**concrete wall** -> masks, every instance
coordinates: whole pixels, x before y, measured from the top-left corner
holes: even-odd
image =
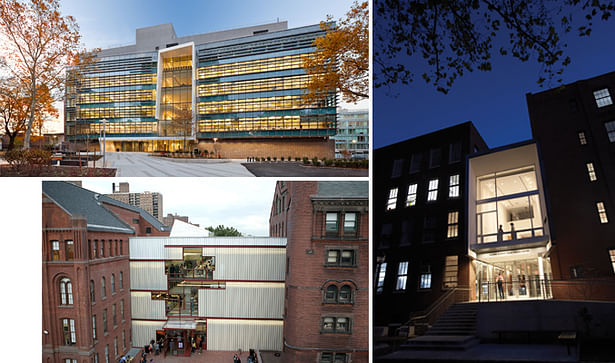
[[[258,157],[277,157],[278,161],[282,156],[286,159],[289,155],[293,158],[298,157],[307,157],[311,159],[314,157],[332,159],[335,154],[335,147],[334,140],[321,138],[305,139],[281,139],[232,140],[219,140],[216,144],[216,148],[221,158],[229,158],[244,159],[249,156]],[[201,151],[206,150],[210,153],[214,153],[214,143],[210,140],[200,140],[197,146]]]
[[[553,300],[529,301],[486,303],[480,303],[477,319],[477,335],[482,339],[497,339],[498,335],[494,331],[500,330],[515,331],[577,331],[577,334],[584,334],[591,337],[603,339],[615,339],[615,302],[607,302],[563,301]],[[592,318],[587,324],[582,316],[583,309],[587,309],[588,315]]]

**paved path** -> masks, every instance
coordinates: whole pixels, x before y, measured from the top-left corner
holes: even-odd
[[[107,167],[116,168],[117,170],[116,177],[228,177],[250,177],[254,175],[241,165],[241,160],[222,161],[214,160],[185,160],[169,159],[150,156],[145,153],[122,152],[118,153],[107,153],[106,158]],[[102,165],[102,159],[97,161],[97,166]]]

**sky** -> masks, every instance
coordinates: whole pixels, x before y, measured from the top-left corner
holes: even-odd
[[[178,37],[270,23],[278,21],[287,21],[289,28],[318,24],[330,15],[336,20],[345,17],[353,2],[352,0],[268,0],[256,1],[234,0],[215,1],[195,0],[104,0],[61,0],[61,11],[64,16],[70,15],[75,18],[79,26],[83,44],[88,49],[98,48],[102,49],[135,44],[136,29],[161,24],[172,23]],[[46,124],[48,132],[63,132],[63,116],[61,113],[59,118]],[[340,106],[348,109],[369,108],[367,100],[354,105],[340,102]],[[62,103],[57,103],[59,110],[63,112]]]
[[[111,179],[98,178],[83,179],[83,188],[103,194],[112,194],[112,183],[126,182],[130,183],[130,192],[160,192],[163,197],[163,215],[170,213],[189,217],[190,222],[198,224],[203,227],[223,225],[234,227],[245,235],[260,236],[269,236],[269,215],[275,188],[275,180],[268,178],[249,179],[245,178],[118,178]]]
[[[506,57],[498,55],[492,59],[493,70],[489,72],[476,71],[468,73],[457,79],[448,95],[438,92],[419,77],[412,84],[373,89],[374,149],[468,121],[473,122],[489,147],[496,147],[526,140],[532,138],[526,101],[526,94],[539,92],[559,86],[555,81],[548,87],[541,88],[536,84],[539,77],[540,66],[533,60],[523,63],[511,57]],[[615,16],[608,21],[594,20],[594,29],[590,37],[581,38],[572,32],[562,38],[568,42],[567,53],[573,61],[564,71],[563,80],[565,84],[615,71]],[[407,62],[408,67],[419,67],[415,63]]]

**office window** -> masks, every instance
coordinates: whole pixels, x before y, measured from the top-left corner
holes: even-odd
[[[449,198],[456,198],[460,196],[460,179],[459,174],[455,174],[457,175],[451,175],[449,178]]]
[[[427,201],[435,201],[437,200],[438,188],[438,179],[434,179],[429,181],[428,188],[428,196]]]
[[[351,303],[352,301],[352,288],[348,285],[344,285],[340,288],[339,292],[338,301],[340,303]]]
[[[120,302],[120,315],[123,322],[125,320],[124,307],[124,302],[123,298]]]
[[[74,258],[74,242],[71,240],[66,240],[65,243],[66,260],[73,260]]]
[[[403,261],[399,263],[398,270],[398,274],[396,286],[396,290],[400,291],[402,290],[406,290],[407,277],[408,273],[408,261]]]
[[[446,256],[445,263],[444,276],[443,287],[448,288],[455,287],[457,286],[458,272],[458,256]]]
[[[593,92],[597,107],[599,108],[611,105],[613,104],[608,88],[607,88],[599,90]]]
[[[113,273],[111,279],[111,284],[112,294],[115,294],[116,293],[115,282],[115,276]]]
[[[349,318],[343,317],[324,317],[322,320],[322,331],[329,333],[350,333],[350,322]]]
[[[120,289],[123,289],[124,288],[123,281],[123,273],[121,270],[119,276],[120,285]]]
[[[336,234],[338,230],[338,213],[334,212],[327,212],[326,214],[325,229],[326,233],[329,234]]]
[[[325,292],[325,302],[329,302],[329,303],[338,301],[337,300],[337,295],[338,291],[337,286],[333,285],[329,285],[331,286],[328,286]]]
[[[447,238],[454,238],[458,237],[458,220],[459,214],[458,210],[453,212],[449,212],[448,215],[448,223]]]
[[[59,250],[60,250],[59,245],[59,241],[51,241],[52,249],[52,260],[57,261],[60,259]]]
[[[356,232],[357,223],[356,218],[357,217],[356,213],[345,213],[344,216],[344,231],[345,233],[349,233]]]
[[[384,280],[385,282],[387,263],[385,262],[379,264],[376,270],[377,272],[377,277],[376,279],[377,283],[376,288],[376,293],[381,293],[383,292]]]
[[[106,333],[108,332],[107,315],[107,309],[104,309],[103,312],[103,329],[104,333]]]
[[[610,142],[615,142],[615,119],[614,121],[610,121],[605,123],[605,127],[607,132],[607,136],[608,136]]]
[[[398,188],[392,188],[389,193],[389,196],[387,202],[387,206],[386,210],[394,210],[396,207],[397,198]]]
[[[603,202],[597,202],[596,204],[598,212],[600,218],[600,222],[603,224],[608,223],[608,218],[607,216],[605,207]]]
[[[95,301],[95,284],[93,280],[90,280],[90,285],[89,283],[90,291],[90,295],[91,303],[94,303]]]
[[[407,195],[406,206],[408,207],[416,205],[417,195],[417,184],[410,184],[408,187],[408,191]]]
[[[580,145],[585,145],[587,144],[587,140],[584,132],[578,132],[578,136]]]
[[[457,142],[449,145],[449,164],[452,164],[460,161],[461,159],[461,142]]]
[[[391,177],[394,178],[401,176],[402,172],[403,164],[404,159],[398,159],[394,161],[392,169]]]
[[[93,340],[95,340],[97,339],[96,330],[96,315],[93,315],[92,318],[92,334]]]
[[[62,319],[63,333],[63,339],[64,345],[71,345],[76,343],[76,336],[75,323],[73,319]]]
[[[422,153],[416,153],[411,155],[411,161],[409,171],[410,174],[419,172],[421,169],[422,157]]]
[[[101,279],[101,295],[104,299],[106,296],[106,281],[104,275]]]
[[[615,249],[611,249],[610,251],[609,249],[609,254],[610,260],[613,270],[614,274],[615,272]]]
[[[424,265],[421,267],[421,271],[419,283],[419,288],[422,289],[430,289],[431,287],[431,279],[432,275],[430,269],[430,265]]]
[[[597,179],[593,163],[592,164],[591,162],[586,164],[588,174],[590,181],[596,181]]]
[[[60,290],[61,304],[64,305],[72,305],[73,303],[72,284],[69,278],[62,278],[60,281]]]
[[[320,358],[319,363],[347,363],[348,359],[349,354],[348,356],[346,353],[342,353],[322,352]]]
[[[429,166],[430,168],[434,168],[440,166],[441,158],[441,149],[439,148],[434,148],[430,150],[430,157]]]

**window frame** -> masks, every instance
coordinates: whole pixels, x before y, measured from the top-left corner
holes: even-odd
[[[62,277],[59,282],[60,300],[60,304],[64,306],[72,306],[73,304],[72,282],[71,281],[68,277]]]
[[[358,258],[358,252],[356,249],[346,248],[327,248],[325,251],[325,267],[357,267],[356,263]],[[346,262],[343,262],[343,256],[344,252],[351,252],[351,259],[350,263]],[[331,252],[336,254],[335,262],[330,262],[330,256]]]
[[[448,215],[447,224],[447,239],[450,239],[459,238],[459,211],[449,211],[447,217]]]
[[[328,235],[336,235],[339,231],[339,213],[337,212],[325,212],[325,234]],[[333,216],[336,218],[333,220],[329,220],[329,216]]]
[[[589,179],[591,183],[592,182],[597,181],[597,177],[594,165],[593,166],[593,162],[587,162],[586,165],[587,170]]]
[[[604,202],[600,201],[595,203],[597,204],[596,205],[600,221],[601,224],[605,224],[609,223],[608,216],[606,211],[606,207],[604,206]]]
[[[430,179],[428,182],[428,187],[427,202],[431,203],[437,201],[438,193],[439,182],[439,178],[434,178],[436,179]]]
[[[344,233],[349,235],[356,234],[358,230],[357,228],[358,224],[358,216],[359,214],[355,212],[345,212],[344,215],[344,224],[343,222]],[[353,216],[350,220],[348,218],[349,216]],[[348,225],[349,220],[352,224]]]
[[[60,251],[59,240],[51,240],[51,260],[54,261],[59,261],[60,259]]]
[[[417,203],[418,185],[417,183],[413,183],[408,185],[408,188],[406,200],[406,207],[411,207],[416,205]]]
[[[613,105],[613,101],[608,87],[604,87],[606,88],[599,89],[595,91],[593,91],[594,101],[595,99],[596,106],[598,109],[609,106]]]
[[[65,259],[68,260],[74,260],[75,258],[75,252],[74,241],[72,240],[66,240],[64,241],[65,247]]]
[[[61,321],[63,341],[63,345],[76,345],[76,331],[74,319],[66,318],[62,318]]]
[[[452,199],[455,198],[459,198],[461,194],[460,191],[460,174],[449,175],[449,190],[448,197]]]
[[[387,262],[382,262],[377,265],[376,274],[376,287],[375,291],[377,295],[382,293],[384,289],[384,285],[386,277]]]
[[[352,334],[352,320],[350,317],[342,316],[322,316],[321,319],[321,334]],[[338,328],[339,325],[342,319],[346,321],[346,328],[342,329]],[[325,322],[332,322],[332,328],[325,328]]]
[[[432,286],[432,277],[431,266],[429,265],[422,265],[421,267],[421,271],[419,275],[419,279],[418,290],[421,291],[426,291],[431,290]]]
[[[386,207],[386,211],[390,211],[395,210],[397,206],[398,188],[399,187],[394,187],[389,190],[389,194],[387,200]]]
[[[406,291],[407,289],[408,271],[409,261],[400,261],[398,264],[398,271],[397,275],[395,291]]]

